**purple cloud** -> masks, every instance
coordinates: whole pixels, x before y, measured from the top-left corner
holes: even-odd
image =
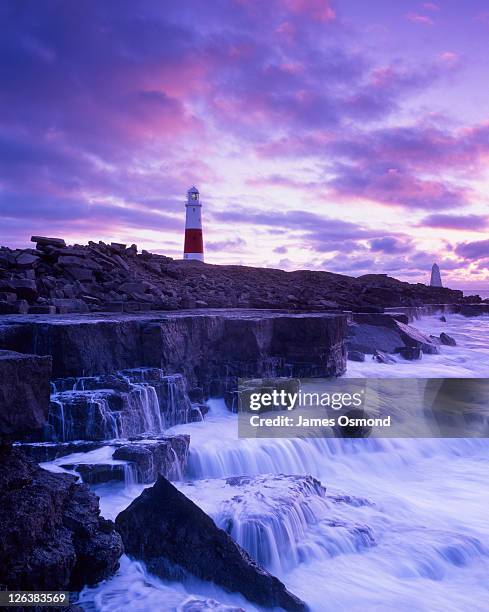
[[[384,253],[393,254],[405,253],[411,251],[413,247],[410,242],[401,240],[395,237],[389,236],[385,236],[387,237],[377,238],[370,241],[370,249],[373,251],[379,251]]]
[[[458,244],[455,248],[456,254],[464,258],[469,259],[475,260],[485,258],[489,256],[489,238],[488,240],[484,240],[469,242],[465,242]]]
[[[482,215],[460,215],[438,214],[433,214],[422,219],[419,224],[420,227],[428,227],[449,229],[462,230],[470,230],[479,231],[488,227],[489,223],[489,217]]]

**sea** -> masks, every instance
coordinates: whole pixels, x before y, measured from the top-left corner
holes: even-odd
[[[228,411],[221,399],[209,400],[210,410],[204,421],[174,427],[169,433],[188,433],[191,439],[189,464],[186,474],[175,485],[214,518],[218,526],[231,528],[231,535],[294,593],[308,604],[312,612],[486,612],[489,599],[489,439],[462,439],[238,439],[236,416]],[[148,573],[143,564],[123,556],[119,571],[107,581],[83,590],[78,603],[86,610],[113,612],[128,610],[134,612],[263,610],[239,596],[198,580],[186,584],[161,580]],[[489,377],[489,315],[471,318],[448,314],[446,324],[435,316],[421,318],[413,324],[425,333],[438,334],[443,331],[455,338],[457,346],[443,346],[439,355],[424,355],[421,361],[409,362],[397,357],[394,364],[348,362],[347,377],[456,378]],[[148,485],[113,482],[92,487],[100,498],[102,516],[113,519]],[[105,460],[107,452],[101,449],[77,457],[86,461]],[[231,476],[249,476],[239,486],[225,481]],[[56,462],[47,467],[59,470]]]

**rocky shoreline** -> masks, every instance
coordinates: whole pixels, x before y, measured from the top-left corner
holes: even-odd
[[[448,303],[481,303],[480,296],[463,297],[462,291],[403,282],[382,274],[371,274],[356,278],[328,272],[303,270],[287,272],[281,270],[238,266],[222,266],[178,260],[145,251],[138,253],[137,245],[110,244],[90,242],[86,245],[66,246],[64,239],[33,236],[34,249],[11,249],[0,246],[0,314],[59,314],[73,312],[127,312],[205,308],[253,308],[328,311],[368,309],[379,312],[385,307],[411,306]]]
[[[478,316],[489,312],[489,303],[462,298],[461,292],[408,284],[377,275],[356,279],[320,272],[294,272],[180,262],[117,245],[65,246],[62,241],[37,237],[37,249],[18,251],[0,249],[0,491],[4,500],[0,517],[0,584],[9,588],[77,590],[106,578],[116,570],[123,549],[164,578],[176,570],[220,585],[264,606],[279,606],[287,610],[303,610],[306,606],[236,544],[226,531],[219,530],[210,518],[169,483],[184,476],[192,441],[186,435],[167,435],[169,426],[205,419],[207,398],[225,397],[230,410],[236,410],[234,399],[239,378],[273,378],[328,377],[344,375],[348,359],[364,360],[367,354],[386,364],[394,352],[406,359],[419,359],[424,354],[435,354],[454,339],[443,333],[436,337],[423,334],[412,324],[423,314]],[[146,484],[157,482],[113,523],[100,517],[98,500],[88,486],[119,481]],[[178,538],[149,552],[148,543],[159,541],[162,533],[179,533]],[[36,463],[51,461],[60,473],[47,472]]]

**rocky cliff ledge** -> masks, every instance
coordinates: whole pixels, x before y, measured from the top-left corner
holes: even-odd
[[[227,388],[235,386],[238,377],[283,376],[333,376],[343,374],[346,368],[346,316],[341,314],[320,313],[296,314],[261,311],[206,311],[101,315],[4,316],[0,320],[0,349],[52,357],[53,378],[89,376],[112,373],[126,369],[144,367],[162,368],[167,374],[180,373],[185,376],[191,389],[198,386],[206,395],[222,395]]]
[[[222,266],[177,260],[144,251],[139,254],[136,245],[109,244],[90,242],[86,245],[66,246],[63,239],[34,236],[36,248],[14,250],[0,246],[0,314],[17,313],[56,313],[102,311],[133,312],[143,310],[171,310],[195,308],[263,308],[301,310],[360,310],[434,303],[457,303],[464,300],[462,292],[449,289],[402,282],[384,275],[368,275],[357,278],[327,272],[302,270],[289,273],[281,270],[238,266]],[[481,301],[473,296],[469,302]]]

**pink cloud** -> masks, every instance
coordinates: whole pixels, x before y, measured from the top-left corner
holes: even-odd
[[[440,6],[437,4],[430,2],[426,2],[422,4],[422,6],[425,10],[432,11],[438,11],[440,10]]]
[[[408,12],[410,13],[405,14],[405,18],[409,21],[413,22],[414,23],[418,23],[424,25],[434,25],[434,21],[428,16],[413,12]]]
[[[319,22],[327,22],[335,20],[336,16],[335,12],[332,8],[329,0],[282,0],[283,3],[286,9],[294,13],[303,15]]]
[[[452,68],[458,65],[460,61],[460,56],[456,53],[447,51],[441,53],[437,55],[438,60],[450,68]]]

